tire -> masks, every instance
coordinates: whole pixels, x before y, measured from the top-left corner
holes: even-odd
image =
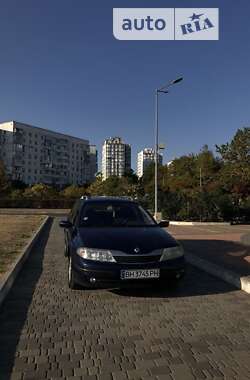
[[[65,240],[64,249],[64,256],[67,257],[69,256],[69,249],[67,244]]]
[[[74,272],[72,268],[72,260],[70,255],[68,262],[68,284],[70,289],[77,289],[78,287],[76,281],[75,283]]]

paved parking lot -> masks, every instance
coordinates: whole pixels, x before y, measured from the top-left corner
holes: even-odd
[[[237,273],[241,276],[245,276],[250,275],[250,225],[236,225],[232,226],[228,225],[205,225],[193,226],[171,225],[167,230],[181,242],[187,251],[189,251],[200,258],[207,260],[229,270]]]
[[[159,291],[151,288],[123,290],[70,291],[67,286],[66,262],[63,256],[63,234],[56,219],[25,266],[0,312],[0,379],[101,379],[144,379],[184,380],[195,379],[250,379],[250,297],[225,283],[189,266],[188,273],[178,290]]]

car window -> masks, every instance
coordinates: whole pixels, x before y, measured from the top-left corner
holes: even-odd
[[[152,217],[140,206],[135,203],[129,202],[88,202],[82,209],[80,220],[80,225],[88,227],[102,227],[143,226],[155,226],[157,225]]]

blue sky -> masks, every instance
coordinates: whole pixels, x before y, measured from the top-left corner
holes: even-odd
[[[171,93],[160,98],[160,141],[166,144],[167,149],[164,154],[165,162],[189,152],[197,152],[206,143],[212,148],[216,143],[220,144],[230,140],[239,127],[249,126],[250,112],[250,25],[249,21],[250,3],[246,0],[90,0],[9,0],[0,2],[0,120],[16,120],[88,139],[97,146],[101,157],[101,144],[106,137],[118,135],[131,144],[134,168],[136,154],[141,148],[153,145],[154,111],[154,88],[183,74],[185,80],[171,89]],[[112,7],[218,7],[220,11],[220,41],[119,41],[114,39],[112,32]]]

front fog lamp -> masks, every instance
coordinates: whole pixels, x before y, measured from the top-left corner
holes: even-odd
[[[112,254],[109,250],[94,249],[86,248],[78,248],[77,251],[76,251],[79,256],[85,259],[98,261],[103,262],[116,262]]]
[[[160,261],[164,261],[177,258],[183,256],[184,254],[183,248],[180,246],[174,246],[176,247],[172,247],[163,249],[163,252]]]

